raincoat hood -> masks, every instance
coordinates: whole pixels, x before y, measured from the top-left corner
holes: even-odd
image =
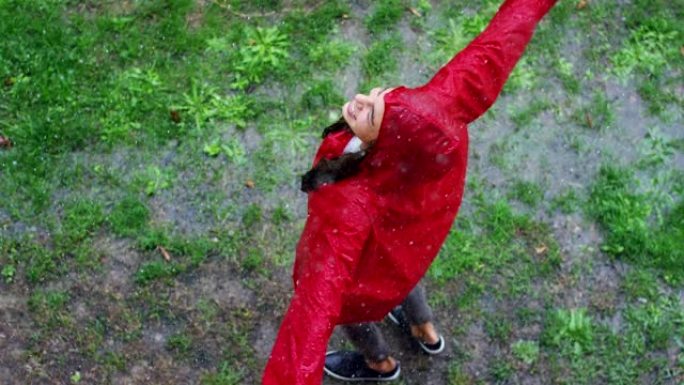
[[[426,272],[448,234],[462,199],[468,153],[468,124],[484,113],[496,99],[515,64],[522,54],[538,22],[554,4],[556,0],[506,0],[485,30],[447,64],[425,85],[415,88],[398,87],[385,95],[385,110],[377,140],[354,176],[324,185],[309,193],[307,221],[297,246],[293,273],[294,293],[282,323],[263,377],[264,385],[313,385],[321,382],[326,346],[334,327],[340,324],[378,321],[405,298]],[[322,159],[340,156],[352,136],[348,131],[329,134],[323,141],[314,159],[314,164]]]

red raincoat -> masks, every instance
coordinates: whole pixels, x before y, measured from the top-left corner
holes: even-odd
[[[263,385],[320,385],[327,343],[334,327],[339,324],[378,321],[403,300],[423,276],[438,252],[451,227],[461,202],[466,171],[468,140],[467,125],[485,112],[495,101],[511,71],[523,52],[538,22],[554,4],[556,0],[506,0],[484,31],[435,75],[426,85],[413,89],[400,87],[385,95],[385,109],[378,138],[361,165],[361,171],[352,177],[321,187],[309,193],[307,221],[297,247],[293,277],[295,291],[281,326],[263,377]],[[313,162],[341,155],[352,134],[341,131],[328,135],[323,141]]]

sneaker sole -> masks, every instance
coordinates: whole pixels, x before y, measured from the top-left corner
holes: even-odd
[[[416,340],[424,352],[431,355],[435,355],[440,353],[444,351],[446,343],[445,342],[443,338],[440,334],[439,339],[440,345],[438,349],[432,349],[428,348],[425,344],[420,341]]]
[[[393,376],[385,378],[380,378],[374,377],[370,378],[360,377],[356,378],[352,377],[347,377],[341,376],[329,370],[324,366],[324,372],[331,377],[338,380],[352,382],[359,382],[368,381],[383,382],[392,381],[398,379],[401,372],[401,367],[399,366],[397,371]],[[331,351],[326,353],[326,357],[329,354],[335,353],[338,351]]]
[[[387,316],[390,320],[393,323],[398,326],[400,326],[401,325],[399,320],[398,320],[391,312],[387,314]]]
[[[422,342],[414,337],[410,335],[408,335],[416,341],[424,352],[431,355],[435,355],[440,353],[444,351],[446,344],[444,340],[442,335],[439,336],[440,347],[434,350],[429,348]],[[393,323],[398,326],[401,326],[401,322],[396,318],[392,312],[387,313],[387,318]]]

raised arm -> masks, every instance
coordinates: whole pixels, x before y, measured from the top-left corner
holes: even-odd
[[[447,64],[424,86],[420,88],[422,92],[428,92],[433,100],[437,101],[456,120],[467,124],[478,118],[494,103],[513,68],[523,53],[532,35],[537,24],[557,0],[506,0],[500,8],[485,30]]]

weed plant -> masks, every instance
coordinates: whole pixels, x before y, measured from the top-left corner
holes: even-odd
[[[542,338],[542,342],[547,345],[559,347],[568,347],[574,355],[579,355],[590,352],[594,350],[594,336],[592,320],[586,313],[586,309],[558,309],[551,313],[547,319]]]

